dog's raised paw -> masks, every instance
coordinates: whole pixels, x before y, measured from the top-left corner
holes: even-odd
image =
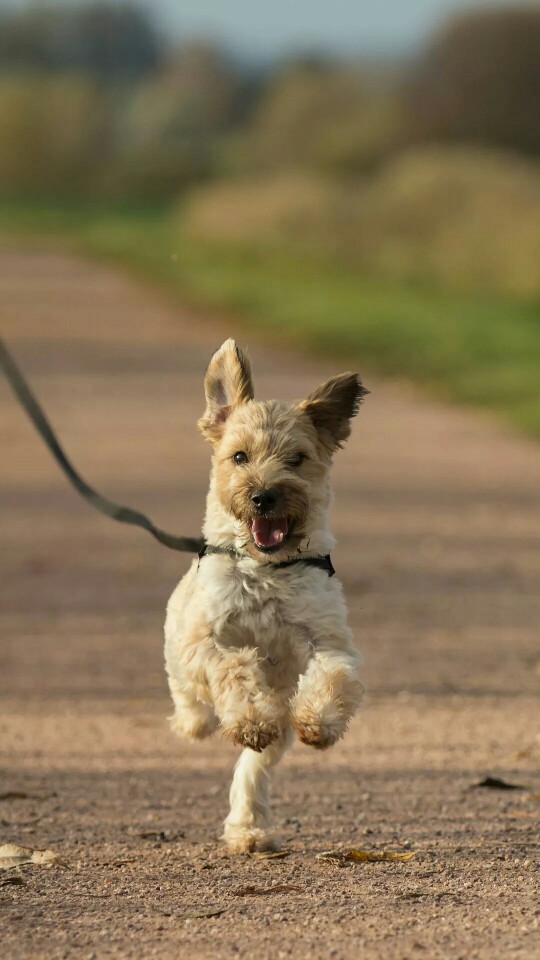
[[[332,746],[342,735],[342,731],[334,727],[327,724],[315,721],[306,721],[294,720],[293,725],[294,729],[299,740],[306,745],[322,750]]]
[[[279,729],[277,725],[271,722],[261,721],[255,721],[246,719],[238,722],[230,727],[225,727],[223,731],[224,737],[239,745],[250,748],[256,752],[260,752],[276,740],[279,734]]]
[[[200,740],[210,736],[216,729],[218,724],[218,720],[211,708],[198,705],[196,709],[190,710],[186,709],[176,713],[170,719],[171,730],[179,736],[195,740]]]

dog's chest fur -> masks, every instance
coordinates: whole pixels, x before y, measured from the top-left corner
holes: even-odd
[[[203,589],[208,601],[207,613],[212,629],[215,644],[222,649],[253,647],[257,649],[262,667],[273,687],[286,686],[293,682],[304,669],[320,634],[320,618],[327,604],[321,603],[321,594],[328,600],[328,576],[322,571],[299,567],[272,571],[267,567],[260,567],[250,560],[238,562],[216,557],[203,573]]]
[[[335,577],[331,579],[323,570],[300,565],[278,570],[260,566],[250,559],[238,562],[225,557],[207,556],[192,568],[171,600],[180,619],[189,621],[196,611],[203,612],[208,631],[217,647],[226,650],[245,647],[256,647],[263,668],[273,686],[289,685],[303,671],[319,640],[334,632],[338,625],[345,627],[346,613],[341,586]]]

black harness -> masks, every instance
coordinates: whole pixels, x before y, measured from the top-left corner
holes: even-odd
[[[226,554],[235,559],[241,559],[245,557],[232,547],[212,546],[200,538],[173,535],[156,527],[149,518],[140,512],[118,504],[105,497],[92,488],[80,475],[66,455],[40,404],[32,392],[25,378],[13,359],[4,342],[0,338],[0,367],[4,372],[17,398],[34,426],[70,483],[84,499],[100,512],[117,521],[137,526],[148,531],[153,537],[165,546],[173,550],[198,554],[200,560],[205,556],[211,554]],[[318,567],[326,571],[332,577],[335,572],[329,555],[305,557],[300,556],[272,564],[272,569],[279,569],[298,564],[304,564]]]
[[[330,555],[319,555],[317,556],[299,556],[275,563],[271,563],[267,565],[269,570],[283,569],[294,565],[303,564],[317,567],[323,570],[331,577],[336,573],[332,563]],[[204,557],[210,555],[226,555],[234,559],[239,560],[246,559],[246,555],[240,553],[233,546],[215,546],[205,542],[198,554],[200,560]]]

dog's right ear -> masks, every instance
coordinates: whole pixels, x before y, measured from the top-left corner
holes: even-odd
[[[205,437],[212,442],[219,440],[225,421],[234,408],[253,399],[254,395],[250,366],[247,355],[236,344],[234,340],[228,339],[213,356],[205,374],[204,385],[206,400],[206,411],[198,423],[199,428]]]

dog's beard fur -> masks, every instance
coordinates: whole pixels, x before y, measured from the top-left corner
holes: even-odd
[[[349,420],[355,415],[365,391],[356,374],[346,374],[328,381],[298,404],[254,401],[249,361],[232,341],[227,341],[213,357],[205,376],[206,410],[198,425],[214,447],[213,464],[204,533],[209,542],[231,544],[262,562],[268,552],[277,560],[301,552],[328,552],[333,544],[327,517],[330,500],[329,476],[333,452],[346,440],[350,431]],[[252,500],[253,494],[261,490],[271,490],[276,501],[267,509],[256,509]],[[257,530],[263,524],[270,536],[266,546],[257,542]],[[246,456],[237,464],[234,457],[238,452]]]
[[[274,536],[277,545],[291,551],[296,548],[301,549],[301,544],[309,537],[309,505],[304,490],[297,484],[285,482],[274,488],[278,497],[276,507],[263,513],[254,513],[250,503],[249,485],[246,490],[240,490],[233,494],[228,505],[222,502],[224,507],[245,527],[246,535],[242,547],[250,551],[253,545],[260,549],[257,543],[255,530],[258,523],[266,521],[271,535],[274,530],[278,531]]]

